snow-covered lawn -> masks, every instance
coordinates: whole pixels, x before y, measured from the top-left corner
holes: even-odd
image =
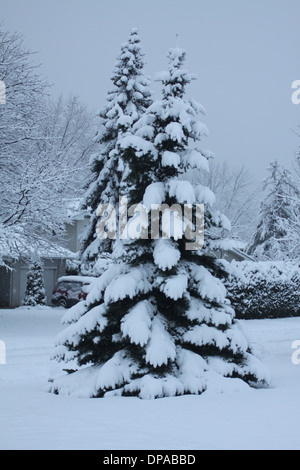
[[[300,366],[292,363],[292,342],[300,339],[300,318],[244,321],[240,322],[247,336],[253,340],[256,351],[270,370],[273,385],[268,389],[234,388],[225,392],[204,393],[199,396],[188,396],[150,400],[130,398],[82,399],[47,393],[48,379],[55,371],[49,359],[57,333],[63,328],[60,321],[65,309],[47,307],[39,308],[22,308],[10,310],[0,309],[0,339],[6,343],[6,364],[0,364],[0,449],[144,449],[159,450],[182,449],[300,449]]]

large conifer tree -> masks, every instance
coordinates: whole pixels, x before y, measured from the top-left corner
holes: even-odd
[[[140,236],[117,240],[114,247],[114,263],[92,286],[86,300],[73,307],[63,319],[67,326],[58,339],[56,358],[63,361],[76,360],[78,370],[68,375],[56,378],[51,387],[52,392],[98,397],[108,396],[112,394],[150,398],[202,393],[205,389],[229,385],[234,377],[250,384],[262,385],[268,381],[264,367],[251,353],[248,343],[234,319],[234,312],[226,298],[226,290],[219,277],[224,275],[224,265],[216,260],[211,251],[223,244],[218,233],[229,224],[225,217],[213,209],[214,195],[209,189],[199,184],[194,186],[183,178],[185,170],[190,167],[207,169],[208,153],[200,149],[200,141],[207,132],[206,126],[199,121],[199,114],[204,112],[202,106],[185,98],[185,88],[192,78],[182,67],[186,52],[177,48],[169,51],[169,71],[161,75],[163,90],[162,100],[154,102],[132,130],[118,145],[124,156],[130,155],[129,163],[139,159],[140,173],[147,172],[148,180],[142,179],[138,188],[138,172],[133,170],[124,176],[130,204],[143,202],[143,206],[138,206]],[[205,236],[202,250],[187,250],[188,238],[179,222],[180,208],[185,205],[205,204]],[[171,211],[166,211],[159,220],[165,236],[156,237],[157,233],[146,229],[145,209],[161,207],[176,204],[173,228],[163,223],[163,217]],[[195,236],[201,235],[202,226],[198,224],[200,216],[194,213],[192,230],[196,228]],[[166,237],[166,225],[170,232]],[[134,200],[140,194],[140,199]]]
[[[111,239],[101,240],[96,236],[96,227],[98,219],[96,211],[99,204],[110,204],[116,208],[119,200],[121,181],[125,172],[124,164],[116,147],[117,143],[132,127],[135,122],[139,119],[151,102],[151,93],[149,89],[149,80],[143,72],[144,62],[138,32],[134,27],[130,33],[128,41],[123,44],[111,78],[113,86],[107,97],[107,103],[99,113],[100,121],[99,129],[95,139],[99,146],[99,151],[91,158],[91,176],[85,196],[84,208],[90,210],[90,220],[82,237],[80,255],[81,273],[98,275],[103,269],[112,251],[112,243]]]

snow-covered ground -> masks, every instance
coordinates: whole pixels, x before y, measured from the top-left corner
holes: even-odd
[[[153,450],[188,449],[300,449],[300,407],[299,403],[300,389],[300,366],[292,363],[292,343],[300,338],[300,318],[240,321],[247,336],[252,339],[257,353],[270,369],[272,384],[269,389],[234,388],[230,391],[210,393],[206,392],[199,396],[188,396],[150,400],[131,398],[82,399],[47,393],[48,379],[55,371],[49,359],[57,333],[63,328],[60,321],[65,309],[47,307],[39,308],[0,309],[0,339],[6,344],[6,364],[0,364],[0,449],[149,449]]]

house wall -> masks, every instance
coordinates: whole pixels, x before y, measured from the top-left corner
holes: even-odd
[[[71,251],[75,253],[79,251],[80,247],[80,236],[82,231],[87,224],[88,220],[89,219],[78,219],[80,220],[75,220],[73,224],[67,224],[66,227],[66,236],[64,240],[62,241],[61,245]]]
[[[76,222],[73,224],[67,224],[66,227],[66,235],[64,239],[61,243],[61,245],[65,248],[66,248],[75,253],[76,251],[76,241],[77,235]]]
[[[222,251],[221,254],[221,258],[222,258],[229,262],[234,261],[232,260],[239,261],[243,261],[244,259],[243,257],[238,254],[231,251]]]
[[[12,271],[6,270],[4,267],[0,267],[0,307],[17,307],[23,304],[26,286],[28,267],[28,262],[21,259],[10,264]],[[62,258],[43,258],[44,266],[44,277],[47,300],[47,304],[51,306],[51,298],[53,289],[58,277],[62,276],[66,274],[66,259]],[[78,252],[80,248],[80,236],[83,229],[88,222],[87,218],[82,217],[70,224],[66,224],[66,235],[65,240],[61,241],[60,245],[65,248],[74,253]]]
[[[0,307],[17,307],[22,305],[24,299],[26,286],[29,263],[26,261],[21,259],[11,264],[12,271],[7,271],[3,268],[0,268]],[[51,259],[43,259],[44,265],[44,278],[47,301],[47,305],[51,305],[51,298],[53,289],[58,277],[62,276],[66,274],[66,259],[53,258]]]
[[[77,220],[76,237],[76,252],[79,251],[80,247],[80,240],[82,233],[84,229],[87,225],[89,221],[90,220],[86,218],[84,219]]]
[[[12,272],[4,267],[0,267],[0,308],[2,307],[9,306],[11,302],[11,282]]]

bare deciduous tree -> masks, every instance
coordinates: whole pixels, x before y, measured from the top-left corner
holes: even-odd
[[[6,85],[6,103],[0,106],[0,222],[0,263],[4,263],[3,256],[8,254],[13,257],[45,241],[52,243],[55,239],[63,236],[66,221],[68,217],[67,204],[68,199],[79,195],[87,169],[88,159],[93,146],[92,137],[94,133],[92,116],[75,96],[65,100],[61,98],[56,102],[52,102],[48,96],[49,89],[46,83],[38,73],[37,67],[31,63],[31,52],[25,48],[22,37],[18,34],[0,31],[0,78]]]
[[[210,159],[209,168],[209,172],[205,172],[201,170],[189,170],[189,178],[194,182],[198,181],[212,189],[216,196],[216,208],[226,215],[230,221],[232,227],[231,236],[246,242],[249,240],[253,232],[257,215],[259,210],[259,194],[260,190],[250,172],[243,166],[238,168],[232,166],[227,162],[220,162]]]

